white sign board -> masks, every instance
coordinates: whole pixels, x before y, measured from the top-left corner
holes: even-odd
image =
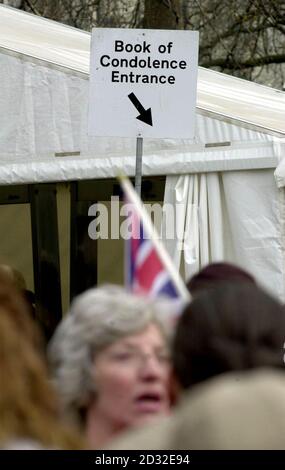
[[[96,136],[140,137],[157,138],[194,138],[194,132],[196,97],[198,62],[198,32],[187,31],[148,30],[96,28],[92,30],[89,108],[89,135]]]

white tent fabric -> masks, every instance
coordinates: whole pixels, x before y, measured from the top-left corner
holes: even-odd
[[[105,138],[87,139],[88,81],[84,78],[27,61],[4,53],[1,57],[0,79],[1,83],[0,104],[3,111],[0,115],[0,184],[53,181],[105,177],[114,177],[122,168],[129,176],[134,174],[135,140]],[[195,141],[149,140],[144,142],[144,174],[166,174],[224,170],[236,168],[254,168],[275,167],[278,159],[274,146],[274,141],[271,135],[259,132],[201,115],[197,115]],[[205,148],[205,144],[218,143],[231,144],[226,146]],[[55,154],[65,154],[67,157],[56,157]]]
[[[135,170],[135,141],[128,139],[93,138],[89,139],[87,135],[88,97],[88,81],[83,77],[48,67],[42,64],[36,64],[8,54],[0,54],[1,65],[0,70],[1,89],[0,96],[0,106],[3,111],[0,115],[0,184],[9,184],[94,178],[113,177],[121,170],[132,176]],[[144,141],[144,174],[148,175],[230,170],[230,169],[275,168],[279,157],[275,149],[278,139],[271,135],[198,114],[194,141],[168,139],[163,141],[153,139]]]
[[[176,239],[167,239],[167,217],[163,216],[162,235],[165,240],[166,246],[177,268],[184,264],[185,272],[185,278],[188,279],[208,263],[225,260],[236,264],[252,273],[259,283],[279,297],[284,300],[284,218],[280,217],[280,212],[284,213],[285,206],[284,193],[277,190],[272,171],[268,170],[200,174],[183,176],[168,176],[165,193],[165,202],[173,204],[176,209]]]
[[[280,163],[279,163],[275,171],[275,175],[276,181],[278,187],[281,188],[285,187],[285,159],[280,158]],[[279,154],[280,156],[285,155],[285,138],[279,140]]]

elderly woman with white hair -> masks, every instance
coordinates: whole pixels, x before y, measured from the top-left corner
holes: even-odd
[[[169,314],[165,304],[132,295],[119,286],[104,286],[90,289],[76,298],[72,304],[70,312],[62,321],[55,333],[49,347],[49,358],[55,383],[59,393],[65,415],[76,419],[82,425],[90,447],[95,449],[109,444],[110,440],[120,432],[128,428],[140,425],[159,415],[168,414],[170,407],[169,380],[170,370],[168,345],[170,331]]]

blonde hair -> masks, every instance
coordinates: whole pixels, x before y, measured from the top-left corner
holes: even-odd
[[[18,293],[11,285],[0,282],[0,368],[2,377],[0,389],[0,446],[4,447],[12,441],[19,439],[30,439],[48,448],[75,449],[84,447],[81,440],[75,432],[67,430],[59,421],[59,410],[55,393],[48,379],[47,371],[37,348],[36,335],[36,329],[33,324]],[[17,322],[17,318],[21,318],[20,327]],[[9,308],[9,299],[13,308]],[[17,309],[21,306],[21,310]]]

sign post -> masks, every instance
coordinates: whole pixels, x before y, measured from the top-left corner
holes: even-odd
[[[143,138],[160,138],[193,139],[195,130],[195,114],[198,62],[198,32],[190,31],[148,30],[97,28],[92,30],[88,132],[90,136],[136,137],[137,141],[136,160],[136,190],[140,193],[142,166],[142,150]]]
[[[141,196],[141,191],[142,171],[142,164],[143,144],[143,139],[140,137],[137,138],[136,147],[136,160],[135,181],[135,189],[140,198]]]

